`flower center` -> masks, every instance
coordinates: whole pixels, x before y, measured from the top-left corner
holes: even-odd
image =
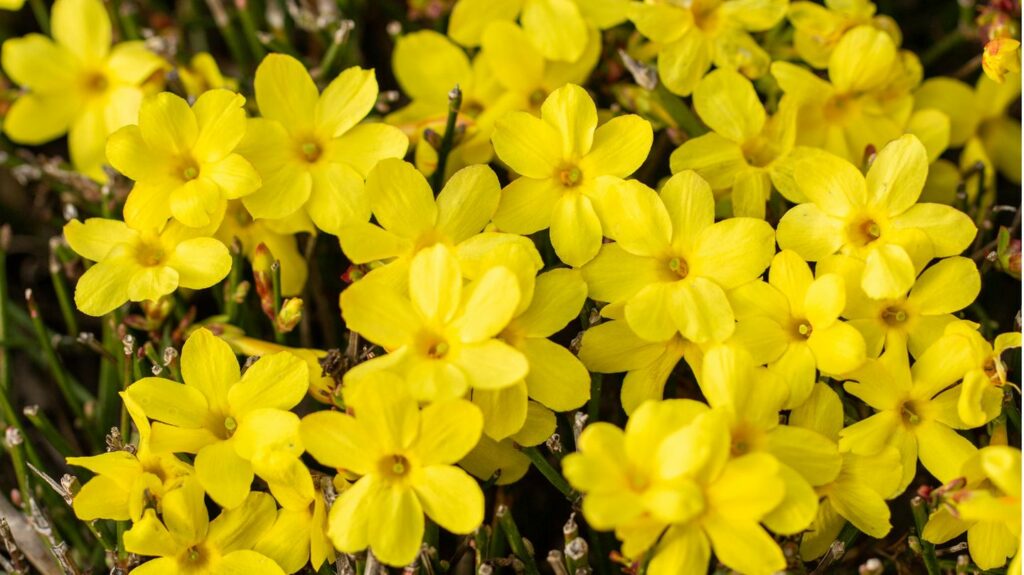
[[[910,426],[915,426],[922,422],[921,412],[921,406],[913,400],[905,400],[899,407],[900,414],[905,425]]]
[[[186,158],[182,160],[180,167],[180,172],[183,179],[187,181],[194,180],[199,176],[200,170],[198,163],[192,158]]]
[[[543,103],[547,96],[547,93],[542,89],[538,89],[530,94],[529,99],[530,104],[531,108],[537,108]]]
[[[87,73],[83,79],[83,84],[85,91],[91,94],[101,94],[106,91],[109,84],[106,76],[100,71],[93,71],[88,73]]]
[[[563,186],[568,187],[576,187],[582,182],[583,174],[581,170],[575,165],[562,166],[558,172],[559,179]]]
[[[833,123],[841,123],[856,114],[858,110],[858,103],[854,96],[846,94],[834,96],[826,103],[823,110],[826,120]]]
[[[731,453],[735,458],[752,452],[756,450],[758,446],[758,433],[755,429],[748,426],[748,424],[743,424],[733,429],[731,435]]]
[[[204,572],[208,568],[211,561],[210,553],[201,543],[190,547],[184,551],[180,557],[179,562],[180,567],[187,572]]]
[[[398,454],[394,454],[383,457],[379,463],[379,468],[382,475],[393,480],[400,480],[409,474],[412,468],[408,459],[402,455]]]
[[[143,241],[137,246],[135,255],[139,264],[145,267],[154,267],[162,264],[165,257],[165,253],[163,247],[158,240],[149,242]]]
[[[314,163],[318,161],[322,155],[323,150],[320,144],[314,140],[310,139],[300,143],[299,150],[302,159],[309,163]]]
[[[879,239],[883,234],[882,226],[874,219],[870,217],[864,217],[849,225],[847,231],[850,244],[860,247],[864,247],[869,245]]]
[[[898,306],[892,305],[883,309],[881,316],[883,321],[888,325],[892,327],[897,327],[903,324],[907,321],[909,316],[905,310]]]
[[[430,357],[437,359],[443,358],[447,354],[449,350],[449,344],[445,341],[440,341],[435,343],[429,347],[427,352]]]
[[[687,277],[689,273],[689,269],[686,260],[680,257],[674,257],[668,260],[667,265],[668,269],[675,274],[681,279],[683,279]]]
[[[806,320],[798,320],[794,327],[795,334],[800,338],[806,339],[810,337],[813,331],[812,325]]]

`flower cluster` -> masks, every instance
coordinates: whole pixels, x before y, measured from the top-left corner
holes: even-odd
[[[937,545],[966,533],[971,563],[1020,573],[1019,391],[1011,379],[1022,336],[999,333],[975,302],[996,272],[1020,277],[1008,254],[1011,230],[992,230],[1000,183],[1021,184],[1019,54],[1009,29],[990,30],[977,85],[925,74],[895,22],[861,1],[457,0],[444,33],[424,29],[396,35],[391,63],[403,105],[378,90],[378,71],[355,66],[327,75],[284,51],[261,58],[250,81],[226,78],[205,52],[186,66],[138,41],[112,42],[112,25],[100,0],[56,0],[51,38],[36,33],[3,42],[2,69],[22,90],[3,118],[3,132],[17,144],[36,145],[66,134],[72,167],[105,190],[100,204],[63,226],[64,243],[87,264],[73,292],[77,309],[114,327],[182,350],[172,369],[144,378],[131,344],[125,342],[122,432],[133,444],[65,461],[91,475],[71,497],[78,518],[117,522],[119,566],[140,574],[294,573],[366,556],[395,567],[436,561],[439,528],[473,542],[478,561],[487,561],[485,491],[519,481],[534,465],[580,509],[589,529],[614,532],[624,564],[651,575],[706,572],[713,558],[736,572],[768,575],[823,556],[848,531],[884,539],[892,528],[897,498],[920,485],[915,542],[930,573]],[[636,85],[621,70],[616,104],[586,87],[616,46]],[[322,352],[309,334],[318,320],[333,341],[339,312],[348,340],[347,351]],[[516,561],[533,562],[506,525]],[[322,276],[343,276],[344,289],[328,291]]]

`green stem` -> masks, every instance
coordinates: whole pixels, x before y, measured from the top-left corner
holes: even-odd
[[[528,550],[507,506],[501,504],[496,510],[495,514],[498,519],[507,538],[507,540],[514,554],[523,563],[526,575],[540,575],[534,559]]]
[[[29,2],[33,13],[42,33],[46,35],[50,35],[50,26],[49,15],[46,6],[42,0],[30,0]]]
[[[444,183],[447,160],[454,142],[454,135],[458,113],[462,103],[462,93],[460,88],[457,84],[448,94],[449,101],[448,114],[444,133],[438,151],[438,159],[436,168],[431,177],[432,188],[435,194],[439,193]]]
[[[36,334],[37,342],[41,349],[55,381],[66,402],[77,420],[84,426],[88,423],[84,411],[83,406],[73,389],[67,374],[50,340],[49,332],[43,322],[30,290],[26,294],[26,299],[29,310],[29,314]]]
[[[238,10],[239,19],[251,53],[256,61],[261,61],[266,54],[263,46],[258,37],[258,33],[256,24],[250,9],[250,3],[245,0],[236,0],[236,6]]]
[[[243,264],[242,248],[238,238],[234,238],[230,247],[230,251],[232,258],[232,265],[225,294],[225,312],[228,324],[233,324],[236,317],[239,303],[236,299],[236,292],[241,279]]]
[[[921,57],[921,62],[924,67],[928,68],[935,64],[941,57],[964,42],[966,38],[959,26],[947,34],[942,38],[931,46]]]
[[[67,457],[79,454],[67,441],[50,420],[36,405],[26,407],[23,411],[24,415],[29,421],[41,434],[63,457]]]
[[[934,545],[922,538],[922,534],[928,519],[927,503],[921,497],[915,496],[910,503],[916,527],[917,535],[920,540],[922,551],[922,558],[929,575],[940,575],[941,571],[939,567]]]
[[[603,381],[603,374],[599,373],[592,373],[591,378],[590,399],[587,408],[587,424],[599,421]]]
[[[285,344],[285,334],[278,329],[278,321],[282,306],[282,293],[281,288],[282,284],[280,262],[279,260],[275,260],[271,266],[272,278],[273,307],[274,309],[274,331],[276,344]]]
[[[705,134],[708,130],[691,109],[680,97],[670,92],[660,81],[653,91],[653,96],[664,108],[676,124],[676,127],[683,131],[690,139]]]
[[[230,51],[236,64],[242,69],[248,69],[249,65],[249,60],[236,32],[231,24],[230,18],[221,0],[205,0],[215,23]]]
[[[28,470],[22,449],[25,440],[24,436],[19,430],[8,428],[4,441],[4,445],[10,456],[15,473],[23,504],[29,500],[32,496],[31,489],[28,478]]]
[[[575,499],[573,489],[558,471],[554,468],[543,454],[535,447],[525,447],[521,450],[531,461],[541,474],[560,492],[568,499],[571,500]]]
[[[77,321],[65,277],[61,271],[60,265],[55,262],[51,266],[50,272],[51,278],[68,335],[73,338],[78,336],[79,331]]]
[[[351,30],[351,24],[347,21],[343,20],[331,36],[331,42],[319,65],[319,78],[323,81],[329,81],[332,77],[331,73],[343,51],[343,48],[347,45],[346,41]]]

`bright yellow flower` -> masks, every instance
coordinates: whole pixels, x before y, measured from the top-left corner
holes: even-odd
[[[197,481],[189,479],[181,487],[166,494],[163,501],[162,522],[151,509],[124,534],[125,551],[144,556],[157,557],[133,569],[132,573],[143,575],[191,575],[197,573],[258,573],[262,575],[284,575],[284,571],[274,561],[252,549],[261,536],[271,527],[275,516],[275,507],[272,497],[263,493],[253,492],[236,508],[224,511],[213,521],[209,520],[202,488]]]
[[[568,411],[582,406],[589,398],[590,376],[577,357],[565,348],[547,339],[578,317],[586,297],[586,285],[577,270],[554,269],[535,277],[536,271],[532,253],[515,244],[491,250],[482,262],[472,267],[471,280],[479,277],[492,268],[504,266],[516,274],[521,296],[512,318],[497,337],[522,353],[531,366],[524,380],[511,386],[496,390],[473,390],[472,401],[484,412],[484,432],[496,441],[514,434],[519,435],[527,422],[530,409],[551,413],[544,407],[557,411]],[[528,403],[528,397],[537,401],[545,407]]]
[[[784,106],[776,116],[768,118],[751,82],[737,72],[726,70],[716,70],[707,75],[697,86],[693,98],[697,114],[712,129],[710,133],[688,140],[671,155],[670,164],[673,173],[693,169],[717,191],[731,191],[733,213],[738,216],[765,218],[765,206],[772,189],[772,178],[793,147],[796,132],[794,106]]]
[[[799,57],[815,68],[822,69],[828,66],[830,57],[838,42],[848,30],[860,25],[870,25],[889,34],[897,46],[901,43],[902,37],[899,27],[891,17],[884,15],[876,15],[876,5],[868,0],[826,0],[823,5],[808,1],[797,1],[790,4],[787,16],[794,29],[793,45]]]
[[[833,482],[815,488],[821,500],[815,521],[801,539],[801,556],[806,560],[814,559],[824,554],[835,540],[847,520],[868,536],[878,539],[885,537],[891,529],[889,508],[885,500],[898,494],[897,488],[902,476],[900,454],[893,448],[887,447],[876,455],[864,456],[842,451],[842,469]],[[825,384],[817,382],[805,404],[789,413],[789,425],[813,430],[837,443],[843,423],[843,406],[837,394]]]
[[[928,162],[925,148],[916,137],[907,134],[890,143],[881,150],[865,176],[852,164],[835,156],[817,155],[801,162],[795,167],[794,178],[799,189],[810,201],[791,208],[778,223],[778,241],[781,248],[794,250],[807,261],[818,261],[838,251],[865,261],[865,268],[860,284],[868,296],[878,299],[900,297],[910,289],[916,278],[915,255],[925,262],[932,257],[945,257],[960,254],[974,238],[977,229],[969,216],[949,206],[917,202],[926,179]]]
[[[591,371],[599,373],[610,373],[627,372],[623,380],[620,399],[623,410],[628,414],[632,414],[646,400],[659,400],[663,398],[666,381],[680,360],[684,359],[694,373],[700,373],[702,350],[699,345],[685,339],[678,334],[662,342],[651,342],[641,338],[632,331],[624,319],[620,318],[591,327],[584,332],[579,353],[580,360]]]
[[[271,490],[282,498],[292,490],[303,487],[276,481],[283,467],[265,456],[276,451],[296,457],[303,452],[298,436],[298,417],[287,410],[295,406],[305,396],[308,386],[308,367],[303,360],[288,352],[263,356],[241,375],[237,359],[227,344],[204,328],[191,333],[182,350],[181,367],[184,384],[156,377],[143,378],[128,387],[126,394],[138,404],[147,417],[154,420],[152,442],[155,451],[196,454],[194,463],[198,480],[213,500],[228,510],[240,505],[249,493],[255,471],[269,483]]]
[[[0,9],[7,10],[16,11],[21,9],[24,4],[24,0],[0,0]]]
[[[982,65],[985,76],[999,83],[1005,83],[1008,75],[1021,73],[1021,42],[1012,38],[1003,37],[994,39],[986,43],[982,56]],[[1013,82],[1012,76],[1009,81]]]
[[[424,513],[440,526],[453,533],[468,534],[483,521],[484,495],[474,479],[453,465],[476,444],[481,435],[482,417],[478,409],[467,401],[458,399],[438,402],[419,410],[415,401],[407,397],[395,395],[397,380],[379,373],[373,386],[354,404],[355,416],[337,412],[323,411],[306,416],[301,423],[302,437],[311,455],[325,465],[350,471],[361,476],[351,487],[340,494],[330,509],[328,535],[339,550],[350,554],[370,548],[376,557],[386,564],[400,566],[410,563],[419,552],[424,532]]]
[[[256,99],[262,118],[249,120],[246,136],[238,150],[253,164],[262,177],[262,187],[255,193],[244,197],[243,202],[254,218],[284,219],[303,208],[319,229],[336,235],[344,225],[368,221],[370,214],[370,198],[364,188],[364,177],[380,159],[403,157],[409,141],[396,127],[378,123],[358,124],[375,106],[378,90],[374,72],[355,67],[345,70],[320,94],[305,67],[297,59],[281,54],[269,54],[258,67],[255,78]]]
[[[913,107],[912,89],[920,82],[921,67],[915,56],[907,52],[899,52],[890,35],[869,26],[858,26],[844,35],[830,56],[827,80],[821,79],[809,70],[791,63],[779,61],[772,64],[771,71],[785,94],[783,100],[793,100],[799,107],[798,115],[797,144],[822,148],[858,165],[862,162],[870,145],[877,149],[903,134]]]
[[[627,422],[625,432],[603,421],[586,426],[578,441],[579,451],[563,458],[563,472],[573,486],[584,493],[582,508],[589,525],[600,530],[614,529],[623,542],[622,553],[633,559],[656,544],[647,572],[653,575],[706,572],[712,548],[718,560],[731,568],[753,575],[770,574],[786,566],[780,548],[758,522],[782,500],[785,487],[775,459],[762,453],[730,457],[728,426],[719,413],[709,413],[705,405],[686,399],[641,404]]]
[[[254,220],[239,201],[228,202],[227,211],[215,235],[225,246],[229,246],[236,237],[241,244],[243,253],[251,262],[257,247],[262,243],[268,248],[274,259],[280,262],[281,272],[281,291],[283,296],[296,296],[301,294],[306,282],[308,271],[305,256],[299,251],[298,240],[294,234],[304,232],[312,234],[316,231],[309,219],[304,214],[296,213],[292,217],[281,220],[260,219]]]
[[[650,123],[635,115],[618,116],[598,127],[596,106],[583,88],[570,84],[553,92],[542,104],[540,119],[526,112],[511,112],[498,121],[492,140],[498,157],[520,176],[503,190],[494,221],[501,230],[522,234],[530,234],[549,227],[552,246],[560,260],[577,268],[591,260],[601,247],[602,227],[594,202],[600,189],[632,174],[645,160],[652,144],[653,133]]]
[[[188,95],[192,98],[197,98],[205,92],[210,90],[223,88],[233,91],[238,91],[238,83],[235,79],[224,77],[216,61],[209,52],[200,52],[193,55],[188,66],[178,66],[177,73]]]
[[[942,503],[930,517],[922,535],[924,539],[936,544],[942,544],[966,532],[970,555],[975,564],[982,569],[996,569],[1006,564],[1007,558],[1013,557],[1013,562],[1006,573],[1018,573],[1020,569],[1021,513],[1021,451],[1009,446],[989,446],[981,449],[963,465],[960,475],[966,479],[964,487],[945,494]]]
[[[626,20],[627,0],[511,0],[496,2],[489,0],[459,0],[452,11],[447,34],[458,43],[468,47],[479,46],[491,25],[497,23],[514,22],[518,17],[530,43],[548,60],[571,62],[578,61],[588,45],[588,29],[592,27],[608,28]]]
[[[981,286],[981,278],[976,265],[972,260],[959,256],[949,257],[938,261],[921,272],[908,292],[892,298],[870,299],[860,286],[865,270],[865,263],[853,257],[839,254],[822,259],[817,266],[818,273],[837,273],[846,279],[846,305],[842,314],[865,339],[867,356],[878,357],[884,346],[909,350],[912,356],[919,357],[943,332],[947,325],[956,320],[955,313],[969,306],[978,296]],[[920,264],[915,261],[915,267],[920,269]]]
[[[198,98],[192,108],[179,96],[166,91],[144,101],[139,110],[138,125],[125,126],[110,136],[106,150],[108,160],[114,168],[135,181],[124,207],[124,218],[129,225],[138,229],[159,228],[171,217],[190,227],[216,226],[228,199],[237,199],[252,193],[259,188],[261,181],[255,170],[235,149],[245,134],[246,122],[243,97],[227,90],[218,89],[206,92]]]
[[[970,370],[963,376],[963,384],[958,405],[958,415],[967,424],[975,427],[983,425],[992,418],[992,414],[1001,412],[1005,386],[1009,384],[1007,377],[1007,367],[1001,357],[1006,350],[1022,347],[1021,332],[1000,333],[991,344],[977,331],[978,325],[967,321],[955,321],[946,326],[945,334],[961,334],[967,339],[973,360]]]
[[[67,457],[66,462],[70,465],[81,466],[97,475],[86,482],[74,496],[73,507],[77,518],[89,521],[101,518],[122,521],[126,520],[139,521],[150,501],[156,501],[159,510],[160,501],[165,493],[180,485],[183,478],[193,474],[193,468],[170,453],[154,453],[150,445],[151,429],[148,421],[134,402],[122,393],[122,398],[139,432],[139,440],[135,453],[124,450],[113,451],[90,457]]]
[[[456,249],[477,236],[489,222],[498,205],[501,192],[498,180],[492,169],[485,165],[475,165],[462,169],[450,178],[436,198],[424,176],[410,164],[399,159],[384,159],[367,176],[366,188],[376,223],[356,222],[341,229],[338,234],[344,254],[356,265],[382,260],[388,261],[385,265],[370,272],[367,276],[375,279],[381,277],[398,286],[404,286],[411,260],[421,251],[438,244]],[[518,241],[510,233],[501,237],[510,241]]]
[[[661,2],[657,0],[648,0],[641,2],[630,2],[629,17],[643,36],[663,46],[658,52],[657,65],[660,79],[671,92],[685,96],[690,94],[711,66],[738,71],[751,78],[757,78],[767,73],[771,59],[768,53],[751,37],[750,32],[764,31],[773,27],[785,17],[788,0],[695,0],[688,2]]]
[[[117,220],[90,218],[84,224],[75,219],[64,226],[64,236],[73,250],[84,258],[96,262],[79,280],[74,293],[77,308],[87,314],[97,316],[105,315],[128,301],[155,301],[181,287],[192,289],[203,289],[211,286],[225,277],[231,269],[231,258],[225,246],[213,238],[201,237],[201,231],[188,228],[173,221],[160,233],[136,230]]]
[[[13,141],[25,144],[41,144],[68,133],[71,160],[78,171],[103,182],[104,148],[107,136],[122,126],[135,122],[143,96],[143,83],[165,65],[162,59],[148,51],[142,41],[120,43],[111,49],[111,26],[104,4],[98,0],[57,0],[52,7],[52,40],[37,33],[3,42],[1,59],[5,73],[16,83],[27,89],[6,114],[3,130]]]
[[[898,490],[903,491],[915,476],[918,458],[931,474],[944,483],[956,478],[962,463],[977,451],[973,444],[954,430],[974,427],[963,422],[956,412],[962,386],[954,386],[971,368],[973,359],[968,341],[962,335],[952,334],[941,337],[920,356],[912,369],[904,349],[889,348],[877,359],[868,360],[862,368],[849,375],[850,381],[844,384],[844,389],[876,410],[875,414],[843,429],[840,433],[840,449],[859,455],[875,455],[887,447],[895,447],[901,454],[903,475]]]
[[[609,188],[602,199],[607,235],[617,242],[602,245],[600,254],[582,270],[592,299],[613,303],[601,312],[606,315],[624,304],[624,316],[630,328],[642,338],[654,342],[667,340],[677,333],[694,342],[722,341],[732,335],[735,321],[725,292],[756,279],[768,265],[774,252],[773,230],[765,221],[751,218],[733,218],[714,223],[714,196],[707,183],[692,171],[677,173],[666,182],[660,194],[635,181]]]
[[[916,109],[936,109],[947,115],[951,121],[950,147],[975,148],[983,157],[971,161],[982,161],[993,166],[1003,175],[1014,183],[1021,184],[1021,123],[1008,114],[1011,105],[1021,96],[1021,80],[1019,74],[1013,74],[1006,82],[999,84],[985,75],[980,76],[974,89],[959,80],[945,77],[932,78],[924,82],[914,96]],[[995,174],[985,174],[986,178],[994,178]]]
[[[857,330],[839,319],[846,301],[845,286],[842,276],[819,272],[816,279],[807,264],[794,251],[784,250],[775,256],[769,271],[769,282],[754,281],[734,290],[728,295],[738,321],[733,340],[750,351],[758,364],[767,364],[789,385],[790,391],[787,407],[793,408],[802,404],[810,394],[816,380],[816,369],[827,375],[840,375],[856,369],[865,359],[865,341]]]
[[[770,455],[779,462],[779,477],[785,482],[785,497],[762,518],[764,523],[775,532],[786,535],[798,533],[808,527],[817,513],[818,497],[813,488],[829,484],[836,479],[841,469],[841,459],[836,443],[816,431],[800,427],[780,424],[779,411],[786,407],[789,391],[787,383],[769,370],[756,367],[750,355],[744,349],[731,345],[720,345],[708,349],[704,356],[699,385],[713,410],[722,414],[730,430],[731,452],[734,457],[755,453]]]
[[[436,245],[422,250],[412,258],[409,271],[409,296],[403,296],[392,286],[371,278],[363,278],[341,293],[342,314],[348,327],[371,341],[382,346],[391,352],[363,363],[346,373],[346,386],[357,385],[360,390],[367,374],[383,370],[403,375],[410,395],[424,401],[462,397],[468,388],[497,390],[515,384],[527,375],[529,364],[523,353],[495,337],[507,327],[519,304],[521,294],[515,274],[504,266],[492,267],[467,287],[463,288],[463,273],[456,255],[444,245]]]
[[[308,564],[316,571],[326,562],[333,562],[336,556],[334,547],[327,535],[328,526],[327,515],[328,510],[322,493],[318,490],[308,494],[308,499],[299,498],[292,502],[280,502],[282,506],[271,528],[267,530],[255,545],[254,550],[274,560],[287,573],[296,573]]]

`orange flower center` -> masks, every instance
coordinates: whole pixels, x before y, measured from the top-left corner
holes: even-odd
[[[559,169],[558,173],[558,177],[562,185],[566,187],[576,187],[583,181],[583,174],[579,167],[572,165],[566,165]]]

